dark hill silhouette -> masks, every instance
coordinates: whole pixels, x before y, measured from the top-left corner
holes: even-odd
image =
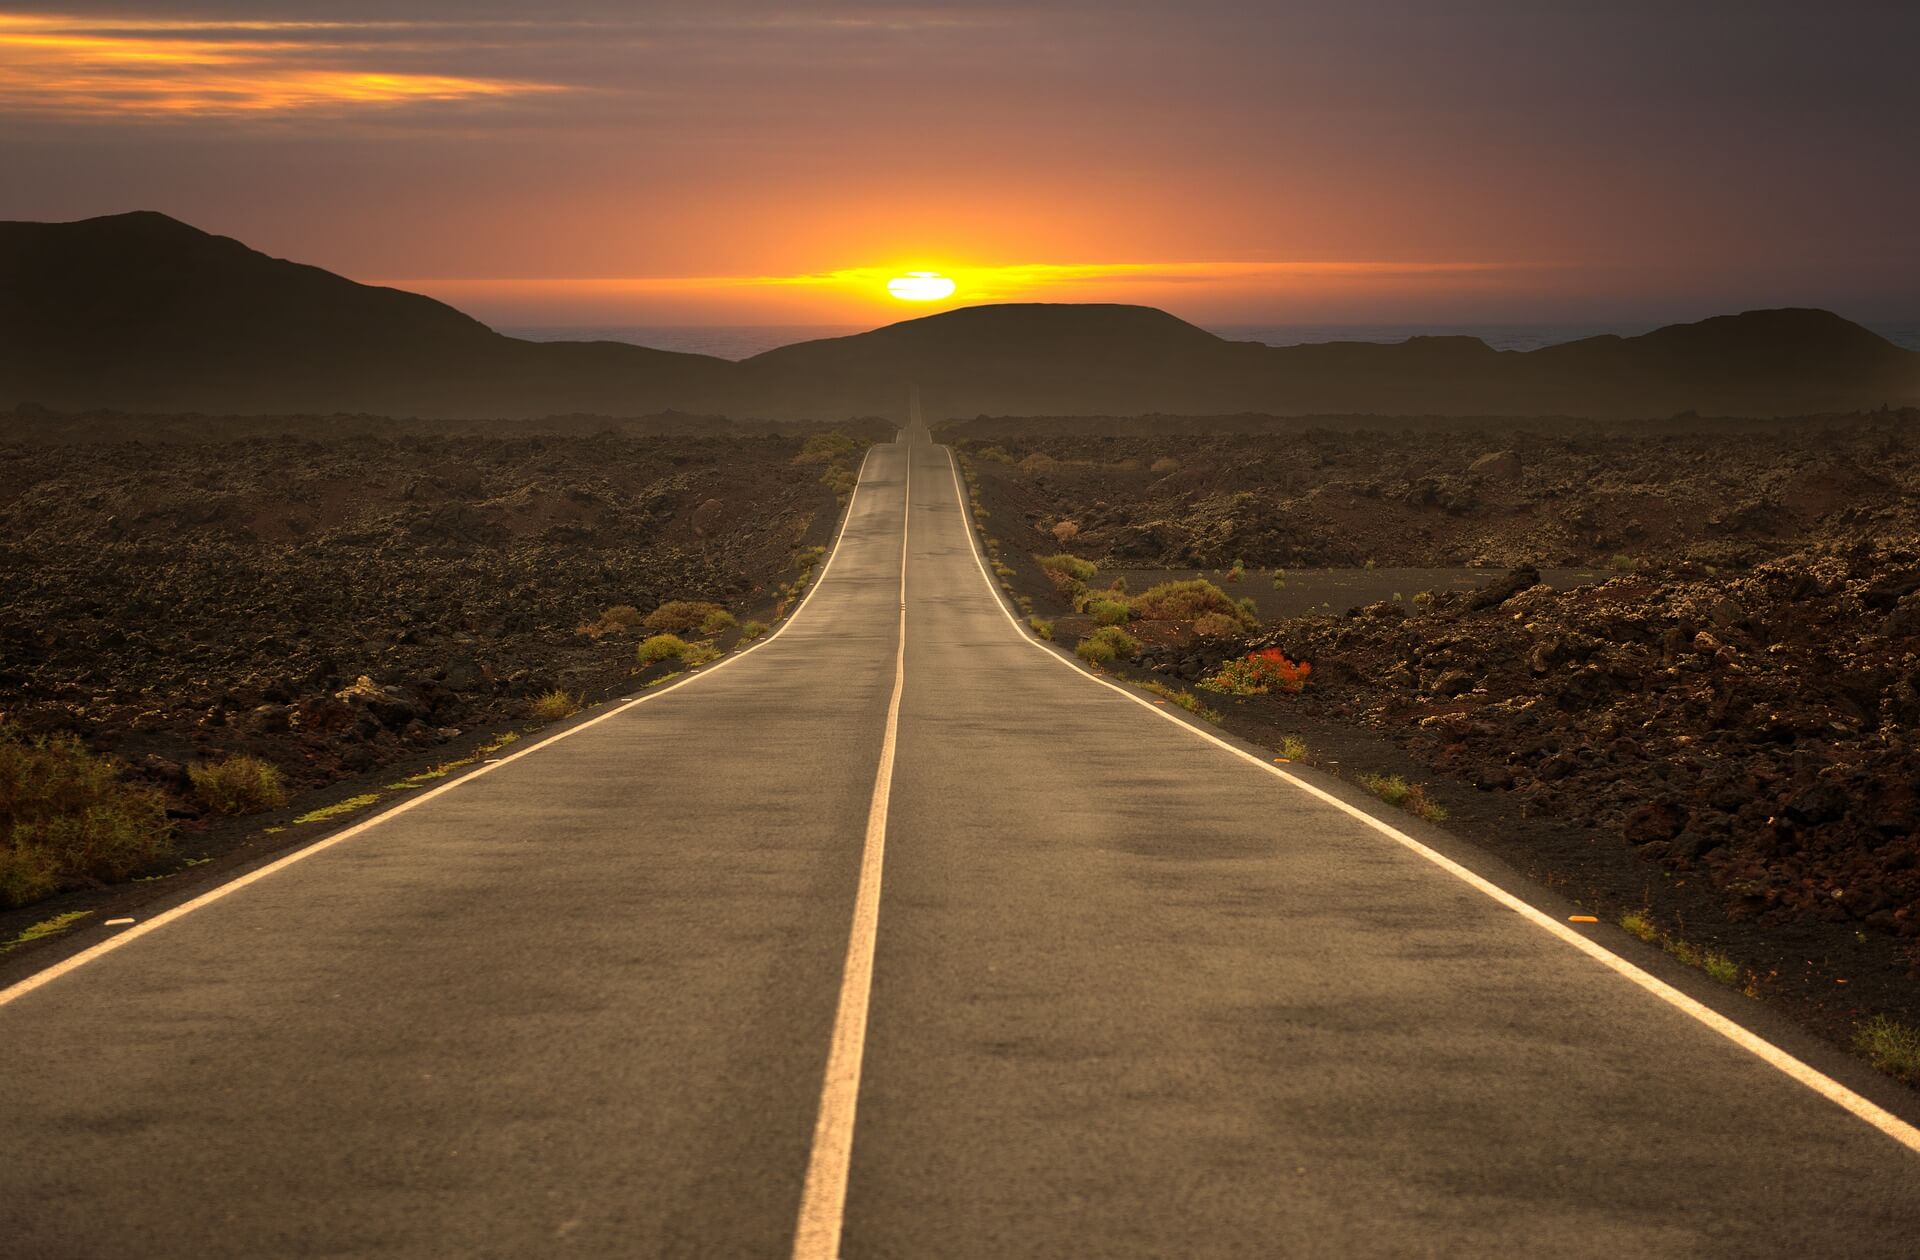
[[[1797,309],[1745,312],[1628,338],[1598,337],[1526,353],[1495,351],[1472,337],[1416,337],[1400,344],[1340,343],[1276,348],[1226,341],[1162,311],[1139,306],[1010,304],[963,308],[850,336],[782,347],[741,363],[612,343],[532,343],[502,336],[446,305],[421,296],[367,285],[266,255],[159,214],[143,212],[68,223],[0,222],[0,402],[29,401],[60,409],[509,417],[573,413],[633,415],[672,410],[786,418],[900,415],[909,382],[920,385],[928,416],[1326,413],[1656,416],[1682,411],[1773,416],[1920,402],[1920,358],[1829,312]]]
[[[0,222],[0,398],[35,401],[52,407],[249,413],[358,411],[437,415],[519,415],[579,411],[629,414],[655,396],[695,402],[733,374],[727,361],[608,343],[544,346],[502,336],[455,309],[418,294],[359,284],[320,269],[269,257],[229,238],[210,235],[161,214],[140,212],[68,223]]]

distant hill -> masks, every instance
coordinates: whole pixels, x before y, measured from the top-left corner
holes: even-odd
[[[726,361],[610,343],[535,344],[502,336],[454,309],[424,296],[356,283],[323,270],[274,258],[156,213],[139,212],[68,223],[0,222],[0,402],[33,401],[50,407],[222,413],[353,412],[435,415],[526,415],[577,411],[630,415],[654,396],[694,402],[712,394],[735,373]]]
[[[1746,312],[1626,338],[1598,337],[1528,352],[1499,352],[1470,337],[1416,337],[1400,344],[1342,343],[1280,347],[1226,341],[1154,308],[1112,305],[1005,304],[958,309],[856,335],[782,347],[741,363],[612,343],[532,343],[502,336],[450,307],[422,296],[367,285],[263,254],[158,214],[144,212],[66,223],[0,222],[0,405],[33,401],[57,409],[519,417],[568,413],[635,415],[671,410],[779,418],[900,415],[909,384],[918,384],[930,419],[981,414],[1415,414],[1655,416],[1685,411],[1762,416],[1920,403],[1920,357],[1830,312],[1796,309]]]

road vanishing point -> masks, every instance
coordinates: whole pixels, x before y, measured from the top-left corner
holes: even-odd
[[[1715,999],[1625,943],[1472,849],[1085,671],[1010,616],[982,565],[953,458],[917,423],[869,453],[834,552],[809,598],[770,640],[677,682],[584,715],[552,737],[89,944],[0,992],[0,1257],[506,1257],[1041,1258],[1080,1257],[1903,1257],[1920,1256],[1920,1141],[1897,1090],[1732,993]]]

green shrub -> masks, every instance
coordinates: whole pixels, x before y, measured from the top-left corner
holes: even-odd
[[[741,625],[740,636],[742,642],[750,642],[763,636],[771,629],[767,623],[757,620],[750,620]]]
[[[196,796],[210,810],[225,816],[262,811],[286,804],[287,796],[280,773],[275,766],[250,756],[234,755],[220,761],[194,763],[188,767],[188,774]]]
[[[798,464],[819,463],[828,463],[849,458],[860,451],[859,443],[852,437],[838,430],[810,435],[803,444],[800,453],[795,456],[793,462]]]
[[[1920,1030],[1900,1023],[1883,1014],[1874,1017],[1858,1028],[1855,1039],[1856,1047],[1865,1052],[1881,1071],[1920,1086]]]
[[[1440,805],[1429,798],[1423,786],[1409,783],[1401,776],[1370,773],[1359,775],[1359,783],[1383,801],[1431,822],[1442,822],[1448,817],[1448,812]]]
[[[121,880],[159,864],[172,855],[172,828],[166,816],[165,796],[157,790],[121,782],[113,759],[93,755],[72,735],[28,739],[12,726],[0,725],[0,904],[17,907],[50,894],[68,879]]]
[[[1139,650],[1140,644],[1138,640],[1116,626],[1102,626],[1076,644],[1075,652],[1091,664],[1106,664],[1120,657],[1130,657]]]
[[[674,634],[654,634],[636,646],[636,658],[643,667],[665,659],[684,660],[691,645]]]
[[[1194,621],[1211,613],[1227,617],[1252,629],[1258,621],[1216,585],[1202,578],[1161,583],[1131,598],[1136,614],[1146,620]]]
[[[1287,761],[1303,761],[1309,756],[1309,746],[1304,739],[1296,735],[1288,735],[1283,737],[1276,751]]]
[[[681,663],[688,668],[696,668],[720,659],[723,653],[708,643],[697,642],[687,645],[680,657]]]
[[[554,689],[541,694],[530,704],[530,715],[538,721],[557,721],[578,713],[584,696],[578,697],[564,690]]]
[[[1064,553],[1057,553],[1051,555],[1034,557],[1040,567],[1058,582],[1064,579],[1082,582],[1090,581],[1098,571],[1098,566],[1092,562]]]
[[[1028,620],[1031,628],[1036,636],[1044,640],[1051,640],[1053,636],[1053,625],[1052,621],[1035,616],[1030,616]]]
[[[1123,625],[1133,617],[1133,609],[1127,602],[1108,599],[1096,599],[1089,604],[1086,611],[1097,624],[1104,626]]]
[[[700,623],[700,632],[707,637],[716,636],[735,627],[738,623],[734,615],[724,609],[718,609],[707,614]]]
[[[673,600],[661,604],[643,620],[642,626],[650,635],[669,634],[683,634],[700,628],[712,614],[726,612],[719,605],[704,601]]]
[[[1097,665],[1110,663],[1116,658],[1117,652],[1111,644],[1091,637],[1081,639],[1076,645],[1075,653],[1090,664]]]

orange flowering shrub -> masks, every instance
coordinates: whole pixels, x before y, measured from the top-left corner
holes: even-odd
[[[1305,662],[1293,663],[1279,648],[1266,648],[1225,663],[1213,677],[1203,680],[1199,685],[1215,691],[1241,695],[1264,694],[1273,691],[1296,693],[1302,690],[1311,671],[1311,663]]]

